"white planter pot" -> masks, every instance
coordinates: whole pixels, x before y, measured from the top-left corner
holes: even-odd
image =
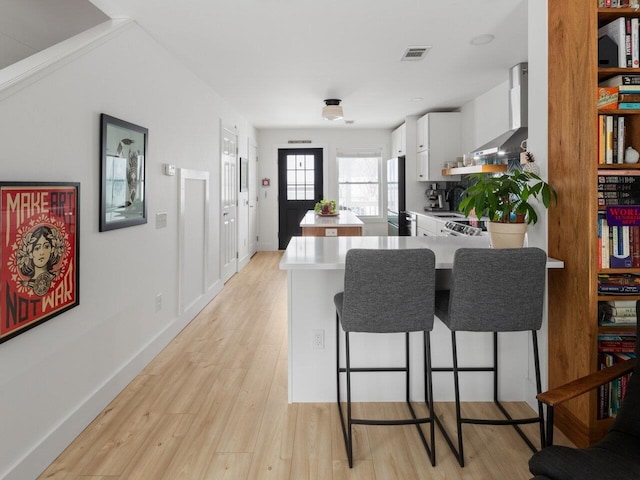
[[[524,244],[525,235],[527,231],[527,223],[506,223],[490,222],[486,225],[490,236],[491,246],[494,248],[522,248]]]

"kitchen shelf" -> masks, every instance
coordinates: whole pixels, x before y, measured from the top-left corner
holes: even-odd
[[[498,173],[507,171],[508,165],[504,164],[486,164],[484,165],[480,165],[464,167],[458,167],[447,169],[442,169],[442,175],[456,175],[478,173]]]

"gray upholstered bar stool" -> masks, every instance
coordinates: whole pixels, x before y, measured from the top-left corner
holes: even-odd
[[[543,409],[538,401],[538,415],[534,417],[513,419],[498,399],[498,332],[531,331],[533,346],[537,393],[541,391],[540,369],[537,338],[537,333],[542,323],[547,254],[538,248],[498,249],[474,248],[462,248],[455,251],[450,290],[436,292],[436,315],[451,331],[453,368],[433,368],[434,372],[448,371],[453,372],[458,445],[457,450],[440,421],[436,420],[447,442],[462,467],[464,463],[462,424],[512,425],[535,453],[536,448],[518,426],[522,424],[539,423],[541,448],[545,446]],[[493,372],[493,392],[494,402],[506,419],[493,420],[461,417],[459,372]],[[475,366],[459,367],[456,337],[458,331],[473,332],[493,332],[493,366]]]
[[[433,410],[431,404],[432,394],[429,334],[433,327],[434,317],[435,277],[435,254],[428,249],[386,250],[350,249],[346,255],[344,285],[344,292],[336,295],[334,299],[337,313],[336,335],[337,401],[349,465],[353,467],[353,444],[352,425],[415,425],[432,464],[435,465],[434,426]],[[406,376],[405,399],[412,418],[392,420],[353,418],[351,400],[351,374],[364,372],[404,372]],[[378,367],[351,366],[350,333],[363,332],[379,334],[405,333],[405,366]],[[410,362],[409,333],[423,331],[423,355],[425,386],[425,402],[429,410],[429,417],[417,418],[410,400]],[[346,423],[342,407],[340,390],[341,374],[346,374]],[[345,367],[340,367],[340,326],[345,331]],[[430,447],[419,424],[430,423]]]

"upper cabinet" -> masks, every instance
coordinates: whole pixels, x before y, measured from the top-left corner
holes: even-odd
[[[394,130],[391,135],[391,158],[402,156],[406,154],[406,123],[404,123]]]
[[[442,176],[442,170],[446,161],[455,162],[457,157],[461,156],[461,118],[459,112],[433,112],[424,115],[417,120],[416,144],[417,154],[417,181],[449,181],[456,179],[450,175]]]

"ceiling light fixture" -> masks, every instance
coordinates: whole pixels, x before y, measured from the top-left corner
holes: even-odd
[[[471,39],[469,43],[472,45],[477,46],[484,45],[492,42],[495,38],[495,36],[491,34],[482,34]]]
[[[341,99],[324,99],[325,105],[322,111],[322,117],[326,120],[338,120],[344,117],[342,106],[340,106]]]

